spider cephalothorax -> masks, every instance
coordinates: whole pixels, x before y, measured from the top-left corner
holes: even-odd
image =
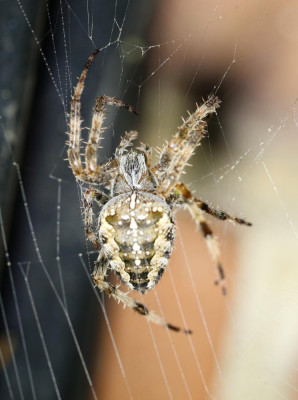
[[[136,191],[140,190],[148,192],[152,192],[156,189],[157,185],[157,181],[153,174],[148,167],[146,163],[146,159],[144,154],[140,152],[133,151],[129,151],[127,154],[120,156],[118,163],[119,167],[119,172],[117,175],[112,187],[111,194],[114,195],[126,192]]]
[[[170,142],[165,144],[161,151],[158,163],[151,167],[151,151],[144,145],[135,150],[131,149],[132,143],[137,137],[136,130],[126,133],[115,152],[115,158],[105,163],[97,164],[97,150],[104,131],[103,124],[106,104],[125,108],[137,114],[132,107],[112,97],[102,96],[96,99],[90,132],[85,151],[85,168],[80,156],[81,135],[80,100],[88,70],[99,50],[95,50],[89,58],[75,88],[71,103],[68,157],[69,162],[76,179],[90,186],[84,192],[83,202],[85,218],[85,231],[87,237],[99,251],[92,276],[94,282],[98,288],[141,314],[146,316],[150,321],[177,331],[182,329],[168,323],[162,318],[149,311],[144,305],[136,301],[106,280],[108,269],[114,270],[129,289],[145,293],[154,287],[164,272],[173,249],[176,230],[174,220],[174,211],[181,206],[189,210],[207,243],[217,268],[217,278],[216,283],[221,285],[223,294],[226,294],[224,271],[220,261],[218,244],[205,219],[205,212],[221,220],[229,220],[240,224],[251,225],[243,219],[231,216],[224,212],[213,208],[193,196],[187,186],[179,181],[181,175],[189,159],[199,145],[206,132],[208,118],[219,106],[219,100],[213,95],[184,120]],[[93,206],[94,201],[101,207],[95,224]],[[184,333],[190,333],[189,329],[184,329]],[[110,194],[105,194],[102,189]]]

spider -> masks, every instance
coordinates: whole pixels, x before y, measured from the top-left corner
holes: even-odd
[[[165,271],[174,246],[176,229],[174,215],[175,210],[182,206],[188,210],[197,224],[206,242],[216,266],[217,276],[215,283],[221,286],[223,294],[226,294],[225,275],[220,259],[219,247],[215,238],[205,219],[205,214],[209,214],[218,219],[250,226],[251,223],[211,207],[205,202],[194,197],[186,185],[179,180],[185,166],[206,133],[207,121],[219,106],[219,99],[212,95],[183,121],[171,141],[165,144],[160,153],[157,165],[151,165],[152,150],[143,144],[133,150],[132,143],[139,134],[135,131],[130,131],[125,134],[115,152],[115,158],[101,164],[97,163],[97,151],[105,129],[103,125],[106,106],[111,105],[125,108],[132,113],[137,114],[133,107],[114,98],[104,95],[96,99],[93,114],[91,126],[83,160],[80,153],[81,145],[81,98],[86,77],[91,64],[99,50],[95,50],[88,59],[75,87],[71,102],[68,149],[68,160],[75,178],[89,187],[83,193],[84,222],[86,237],[99,252],[91,277],[98,288],[119,302],[145,316],[149,321],[176,331],[191,333],[189,329],[183,329],[169,323],[121,290],[106,280],[108,268],[115,271],[125,285],[130,289],[144,294],[155,286]],[[94,203],[98,205],[100,211],[95,219]]]

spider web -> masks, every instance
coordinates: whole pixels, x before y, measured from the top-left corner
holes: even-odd
[[[0,224],[1,228],[0,357],[0,399],[217,399],[296,399],[298,389],[296,348],[298,287],[297,250],[297,189],[295,172],[297,164],[297,28],[298,8],[294,1],[280,4],[273,1],[199,2],[152,2],[126,1],[118,2],[74,1],[40,2],[18,0],[12,4],[8,1],[2,17],[3,74],[1,78],[0,177],[1,203]],[[90,278],[96,253],[86,241],[81,216],[81,190],[67,165],[65,144],[71,93],[84,64],[95,47],[101,52],[89,71],[82,100],[83,126],[89,126],[94,98],[104,93],[124,100],[140,112],[139,118],[122,110],[108,109],[105,138],[99,156],[102,161],[111,156],[125,130],[137,129],[143,142],[158,149],[174,133],[183,116],[214,91],[222,101],[221,108],[209,124],[209,134],[193,158],[184,179],[199,198],[214,206],[253,222],[252,229],[207,219],[219,241],[227,279],[228,294],[225,298],[214,284],[214,267],[203,240],[189,216],[183,212],[177,213],[178,233],[175,250],[166,273],[155,289],[144,296],[131,295],[171,323],[192,329],[193,335],[187,336],[154,326],[138,315],[122,307],[96,291]]]

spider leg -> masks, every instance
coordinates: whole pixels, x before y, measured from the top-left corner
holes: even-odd
[[[110,96],[103,95],[96,100],[97,103],[98,101],[99,108],[104,111],[105,109],[105,105],[114,105],[118,107],[123,107],[127,109],[130,112],[134,113],[135,115],[139,115],[138,113],[133,107],[126,103],[122,102],[122,101]]]
[[[221,210],[218,210],[210,206],[205,202],[194,197],[191,192],[184,183],[177,183],[174,190],[175,194],[179,196],[177,201],[179,204],[179,198],[182,199],[183,203],[194,203],[196,207],[207,213],[220,220],[227,220],[231,222],[240,224],[248,226],[252,226],[252,223],[248,222],[241,218],[229,215],[229,214]]]
[[[81,139],[81,96],[85,86],[85,81],[89,69],[94,59],[99,52],[99,50],[95,50],[88,59],[78,81],[77,85],[75,87],[71,103],[69,136],[68,159],[73,172],[77,179],[86,183],[97,184],[105,183],[109,180],[109,176],[105,172],[104,165],[97,166],[97,162],[96,153],[103,129],[102,127],[103,119],[103,115],[99,112],[97,102],[96,103],[94,109],[94,113],[88,141],[86,148],[85,155],[86,168],[83,167],[80,153]]]
[[[193,218],[197,224],[203,236],[206,241],[207,247],[212,258],[216,266],[217,274],[218,275],[215,281],[215,285],[220,285],[223,295],[227,295],[226,294],[225,273],[220,259],[220,251],[217,239],[214,237],[213,233],[206,220],[201,210],[196,207],[195,203],[186,203],[185,206],[189,211]]]
[[[124,306],[126,306],[144,316],[151,322],[161,326],[166,327],[174,331],[178,332],[180,331],[187,334],[193,333],[189,329],[184,329],[166,322],[163,318],[157,315],[153,312],[148,310],[146,306],[138,302],[122,291],[105,280],[106,274],[108,267],[108,263],[102,251],[99,256],[95,264],[95,268],[93,273],[92,278],[95,284],[100,290],[104,292],[108,295],[113,297],[118,303],[122,302]]]
[[[106,105],[114,105],[125,108],[129,111],[138,114],[134,108],[127,104],[112,97],[106,96],[102,96],[96,99],[89,136],[85,151],[85,158],[86,168],[83,167],[80,153],[81,137],[81,96],[83,92],[88,71],[94,59],[100,50],[95,50],[88,59],[78,81],[74,89],[74,93],[72,97],[70,115],[70,123],[68,149],[68,159],[73,172],[76,178],[86,183],[97,184],[101,184],[110,180],[110,176],[106,172],[105,164],[97,165],[97,150],[104,131],[103,124]]]
[[[132,130],[130,131],[125,133],[125,136],[121,139],[120,143],[115,152],[115,157],[117,158],[121,157],[127,148],[133,146],[132,141],[136,140],[138,135],[138,132],[134,130]]]
[[[118,107],[124,107],[129,111],[138,115],[135,109],[129,105],[121,101],[109,96],[104,95],[97,98],[95,103],[94,110],[90,132],[89,139],[86,147],[85,154],[86,168],[89,176],[95,175],[95,177],[100,173],[99,169],[101,168],[97,166],[97,150],[99,147],[98,145],[102,137],[102,133],[104,132],[103,124],[105,117],[105,105],[114,105]],[[126,147],[131,146],[131,141],[136,139],[137,135],[137,131],[129,131],[124,137],[121,141],[120,145],[120,149],[124,149]]]
[[[218,243],[204,216],[204,212],[209,214],[220,220],[226,220],[251,227],[252,224],[240,218],[231,216],[225,212],[212,208],[206,203],[194,197],[189,189],[182,183],[178,183],[175,187],[174,194],[168,197],[168,201],[174,205],[183,205],[190,213],[195,221],[198,225],[201,232],[206,241],[208,249],[214,262],[215,262],[218,276],[215,283],[220,285],[224,295],[226,294],[225,277],[224,270],[220,258],[220,252]]]
[[[95,57],[99,52],[99,50],[95,50],[88,59],[83,70],[81,74],[78,82],[75,88],[74,93],[72,97],[70,115],[70,120],[68,157],[70,165],[76,178],[85,181],[87,177],[82,165],[80,154],[81,134],[81,97],[84,87],[84,83],[89,69],[92,62]]]
[[[107,196],[100,191],[93,188],[90,188],[85,191],[83,198],[84,216],[84,221],[85,233],[88,240],[92,243],[95,248],[99,248],[100,246],[98,240],[98,238],[96,234],[97,228],[94,227],[94,221],[93,202],[96,201],[101,208],[108,200]]]
[[[104,117],[104,110],[101,104],[100,98],[97,98],[94,106],[91,127],[87,144],[85,150],[85,158],[86,172],[88,177],[92,177],[96,179],[97,177],[101,175],[101,167],[97,163],[97,151],[100,147],[99,144],[102,138],[102,134],[104,133],[105,128],[103,127]]]
[[[98,177],[106,176],[106,181],[110,181],[107,171],[106,164],[109,166],[109,162],[98,165],[97,162],[97,152],[104,130],[103,123],[105,119],[105,105],[114,105],[118,107],[123,107],[132,112],[138,115],[134,108],[123,102],[112,97],[104,96],[106,95],[96,98],[94,109],[91,126],[89,137],[86,147],[85,152],[86,173],[89,179],[97,183]],[[137,138],[137,131],[129,131],[120,142],[120,150],[124,151],[125,148],[132,145],[131,142]]]
[[[151,164],[152,156],[153,149],[149,146],[141,142],[139,146],[135,149],[143,153],[145,157],[147,167],[150,168]]]
[[[177,132],[172,139],[161,151],[159,162],[153,169],[159,180],[159,186],[163,188],[162,190],[164,195],[168,196],[171,192],[187,164],[188,161],[193,154],[195,150],[200,144],[201,139],[205,136],[208,119],[214,113],[219,106],[219,100],[215,95],[210,95],[206,102],[196,108],[195,112],[189,115],[187,119],[183,120],[183,124],[179,127]]]

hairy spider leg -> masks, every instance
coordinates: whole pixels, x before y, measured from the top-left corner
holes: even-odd
[[[138,132],[134,130],[132,130],[130,131],[125,133],[120,142],[120,143],[115,152],[115,156],[116,158],[120,158],[124,153],[126,149],[134,145],[133,144],[132,142],[137,139],[138,135]]]
[[[89,188],[83,193],[84,223],[85,233],[88,240],[92,243],[94,247],[98,249],[100,246],[98,239],[97,231],[97,227],[94,227],[94,216],[93,205],[94,201],[101,207],[108,201],[108,197],[102,192],[93,188]]]
[[[78,82],[75,88],[74,93],[72,97],[70,115],[70,120],[68,157],[70,165],[76,178],[86,182],[89,182],[86,170],[83,168],[81,159],[80,155],[81,133],[81,102],[80,102],[82,93],[84,88],[84,83],[89,69],[92,62],[94,58],[99,52],[99,50],[95,50],[88,59],[81,74]]]
[[[105,105],[114,105],[118,107],[123,107],[134,114],[138,115],[137,111],[131,106],[121,101],[109,96],[101,96],[96,99],[94,108],[89,136],[85,151],[85,161],[86,167],[83,168],[80,154],[81,136],[81,96],[85,86],[85,81],[89,69],[94,59],[100,50],[95,50],[88,59],[85,65],[74,91],[71,102],[70,121],[68,157],[70,165],[76,178],[86,183],[99,184],[104,183],[108,178],[104,167],[106,163],[97,165],[97,152],[102,135],[104,131],[103,124],[105,117]]]
[[[223,211],[212,208],[207,203],[195,198],[186,185],[182,183],[178,183],[175,187],[174,192],[175,205],[180,204],[187,208],[195,221],[198,225],[201,232],[207,244],[207,246],[212,258],[216,265],[218,277],[215,282],[221,286],[223,295],[226,295],[225,274],[220,258],[220,252],[218,243],[204,216],[203,212],[207,213],[220,220],[228,220],[232,222],[248,226],[251,226],[252,224],[240,218],[232,216]]]
[[[102,251],[101,251],[95,264],[96,265],[93,273],[92,274],[92,278],[95,284],[100,290],[105,292],[108,295],[113,297],[118,303],[120,302],[131,309],[146,317],[148,321],[177,332],[181,332],[186,334],[190,334],[193,332],[188,329],[184,329],[166,322],[163,318],[157,315],[153,312],[148,310],[146,306],[138,302],[122,291],[105,280],[106,275],[108,267],[108,262],[105,257]]]
[[[179,127],[177,132],[171,141],[162,150],[158,164],[153,169],[158,177],[160,190],[159,191],[162,196],[167,197],[171,192],[178,181],[181,174],[186,166],[188,161],[193,154],[195,150],[200,144],[201,139],[205,136],[206,132],[207,124],[209,117],[214,113],[219,106],[220,102],[216,96],[212,95],[202,105],[197,107],[194,113],[190,114],[186,120],[183,120],[183,124]]]

